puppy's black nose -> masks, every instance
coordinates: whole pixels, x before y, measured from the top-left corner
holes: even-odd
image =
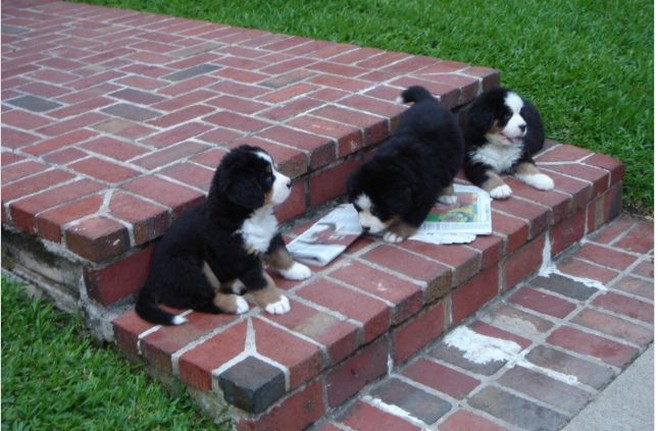
[[[288,181],[286,185],[286,186],[289,190],[292,186],[292,181]]]
[[[520,125],[519,128],[522,131],[520,132],[525,132],[527,128],[527,126],[525,125]]]
[[[369,232],[371,228],[368,226],[362,226],[362,230],[365,232]]]

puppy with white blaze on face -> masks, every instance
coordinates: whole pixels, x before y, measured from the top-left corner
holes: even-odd
[[[265,269],[267,265],[287,279],[300,280],[310,277],[313,272],[304,265],[293,261],[278,230],[278,223],[274,214],[274,206],[282,204],[290,194],[291,180],[278,170],[271,156],[261,148],[243,145],[230,151],[221,161],[214,175],[207,199],[204,203],[190,210],[177,219],[155,248],[148,277],[137,298],[136,313],[149,322],[165,325],[178,325],[186,322],[185,318],[162,309],[158,304],[210,313],[222,312],[240,314],[249,311],[249,305],[242,295],[246,294],[269,313],[282,315],[290,310],[289,300],[276,286],[275,282]]]
[[[523,182],[539,190],[550,190],[555,187],[552,179],[538,170],[532,157],[544,146],[544,128],[539,112],[531,103],[512,91],[504,88],[497,87],[481,93],[467,109],[462,123],[466,149],[464,160],[464,171],[467,178],[474,184],[489,192],[490,196],[496,199],[505,199],[511,197],[512,191],[500,175],[513,175]]]
[[[425,87],[412,86],[402,92],[400,101],[414,104],[403,113],[397,129],[378,149],[373,157],[360,166],[350,175],[347,186],[348,198],[357,211],[364,232],[375,233],[383,232],[383,240],[390,242],[400,242],[415,234],[437,201],[449,204],[456,202],[452,181],[461,167],[464,144],[459,127],[453,114],[441,105]]]

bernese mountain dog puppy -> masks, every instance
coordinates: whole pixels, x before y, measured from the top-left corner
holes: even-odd
[[[508,89],[497,87],[481,93],[467,109],[462,125],[466,148],[464,160],[464,172],[468,180],[488,192],[493,199],[505,199],[511,197],[512,189],[502,180],[501,175],[513,175],[524,183],[541,190],[551,190],[554,186],[553,180],[538,170],[532,157],[544,146],[544,128],[539,112],[530,102],[522,98],[516,93]]]
[[[244,313],[249,310],[249,305],[241,295],[246,292],[270,314],[283,314],[290,310],[289,301],[277,287],[264,268],[267,264],[287,279],[300,280],[311,276],[311,270],[305,265],[292,261],[279,230],[273,207],[284,202],[290,194],[291,180],[278,171],[272,157],[259,147],[243,145],[232,150],[224,156],[214,175],[206,201],[201,205],[190,210],[176,220],[155,248],[147,280],[137,296],[136,309],[138,315],[149,322],[165,325],[177,325],[187,322],[184,317],[172,314],[160,308],[159,304],[211,313]]]
[[[375,233],[384,232],[383,240],[390,242],[400,242],[415,234],[437,201],[448,204],[455,203],[457,199],[453,189],[453,181],[462,164],[464,144],[459,126],[453,114],[439,103],[425,87],[411,86],[402,92],[398,102],[414,104],[402,114],[397,130],[377,149],[372,158],[353,171],[348,179],[347,189],[348,199],[357,211],[362,229],[366,232]]]

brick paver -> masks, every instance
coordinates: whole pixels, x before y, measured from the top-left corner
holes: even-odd
[[[557,263],[560,268],[600,247],[606,247],[613,255],[622,253],[628,260],[624,268],[615,271],[615,278],[595,288],[586,282],[589,272],[588,266],[574,266],[583,272],[567,275],[556,273],[545,276],[535,276],[484,307],[462,324],[479,334],[490,336],[491,344],[446,344],[452,331],[394,371],[383,381],[366,389],[346,412],[333,416],[315,429],[323,430],[330,424],[338,428],[349,424],[346,419],[368,407],[369,418],[374,421],[390,421],[391,414],[421,429],[454,430],[559,430],[653,342],[653,291],[647,288],[653,285],[653,272],[636,276],[636,268],[653,262],[653,248],[643,245],[629,251],[628,240],[644,232],[643,244],[653,243],[652,224],[622,217],[588,237],[581,246],[563,255]],[[518,352],[503,354],[502,359],[487,361],[466,357],[470,347],[481,353],[501,340],[517,342]],[[435,396],[433,416],[424,411],[424,401]],[[646,283],[647,289],[624,288]],[[396,386],[395,396],[386,388]]]
[[[198,168],[198,158],[217,149],[225,151],[241,142],[257,143],[273,153],[284,170],[296,180],[306,196],[296,201],[298,208],[281,213],[283,218],[296,216],[343,193],[345,174],[356,165],[348,160],[387,136],[403,108],[393,102],[406,83],[421,80],[452,109],[469,102],[479,90],[498,83],[497,70],[399,53],[156,15],[51,0],[17,1],[3,2],[2,106],[2,159],[9,175],[2,177],[3,225],[48,238],[93,263],[123,257],[123,247],[101,254],[89,247],[69,247],[69,229],[89,218],[107,218],[126,227],[128,243],[139,243],[132,233],[141,220],[117,218],[103,207],[81,213],[67,209],[78,205],[78,200],[122,190],[164,206],[169,214],[196,202],[196,196],[207,191],[208,181],[184,181],[175,168],[186,163]],[[97,185],[81,193],[25,209],[26,199],[46,200],[48,191],[76,177]],[[105,223],[86,226],[83,241],[115,240]],[[68,213],[71,217],[51,220],[46,233],[39,230],[35,218],[55,208]],[[141,186],[154,184],[164,188],[148,195]]]

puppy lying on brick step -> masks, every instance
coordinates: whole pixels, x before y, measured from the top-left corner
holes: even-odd
[[[289,178],[278,172],[271,156],[261,148],[244,145],[234,149],[223,158],[215,173],[206,202],[177,219],[155,248],[148,277],[137,298],[136,311],[139,316],[152,323],[167,325],[178,325],[186,322],[185,318],[171,314],[159,307],[160,303],[173,307],[211,313],[245,313],[250,307],[241,294],[248,293],[258,305],[273,314],[283,314],[290,310],[289,302],[265,270],[266,263],[287,279],[298,280],[310,277],[312,273],[307,266],[293,261],[278,230],[278,225],[272,207],[285,201],[290,193],[291,182]]]
[[[360,224],[365,232],[373,233],[384,232],[383,240],[390,242],[400,242],[415,234],[438,199],[441,203],[450,204],[457,202],[453,187],[453,180],[462,165],[464,142],[457,122],[450,111],[442,106],[425,87],[412,86],[402,92],[399,101],[414,104],[403,113],[397,129],[379,148],[373,158],[358,167],[350,176],[347,188],[348,198],[358,212]]]
[[[538,170],[532,157],[544,146],[544,129],[539,112],[531,103],[512,91],[504,88],[497,87],[486,91],[479,95],[467,109],[464,127],[466,150],[464,161],[464,171],[467,178],[474,184],[484,189],[495,199],[505,199],[511,197],[512,191],[500,175],[514,175],[523,182],[539,190],[550,190],[555,187],[552,179]]]

